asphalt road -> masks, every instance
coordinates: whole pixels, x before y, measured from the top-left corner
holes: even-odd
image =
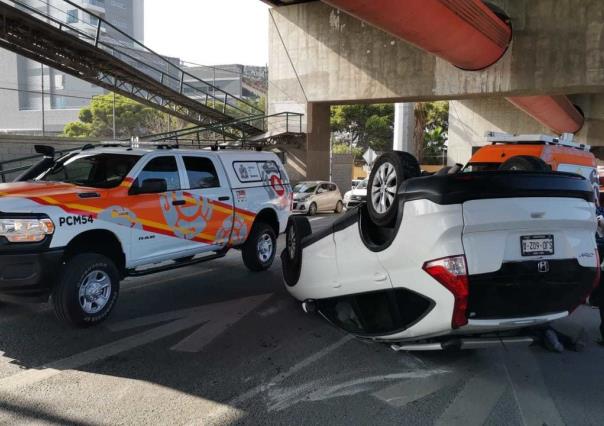
[[[513,425],[602,424],[604,417],[604,349],[593,343],[597,335],[597,312],[587,307],[580,308],[570,321],[584,325],[589,335],[585,352],[551,353],[540,347],[509,347],[461,352],[395,353],[388,346],[358,341],[335,329],[317,316],[305,315],[283,287],[278,260],[269,272],[249,273],[242,264],[237,251],[218,261],[123,282],[121,298],[110,320],[98,328],[79,330],[60,325],[47,306],[0,305],[0,424],[12,423],[109,425],[118,424],[372,424],[500,424]],[[314,229],[328,225],[333,216],[311,218]]]

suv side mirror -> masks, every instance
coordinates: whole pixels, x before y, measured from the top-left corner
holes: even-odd
[[[167,191],[167,182],[165,179],[157,178],[153,178],[149,179],[145,179],[139,187],[133,187],[131,193],[135,195],[138,194],[142,194],[161,193]]]

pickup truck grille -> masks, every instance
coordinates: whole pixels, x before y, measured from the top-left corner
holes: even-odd
[[[575,258],[566,260],[548,260],[549,272],[538,272],[538,260],[530,261],[504,263],[499,271],[469,276],[469,290],[468,313],[469,319],[497,319],[536,316],[559,312],[567,311],[581,303],[583,299],[591,290],[596,274],[596,268],[582,267]]]

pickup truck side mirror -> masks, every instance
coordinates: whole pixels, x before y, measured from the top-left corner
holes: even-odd
[[[167,191],[167,182],[165,179],[157,178],[151,178],[149,179],[145,179],[140,186],[136,186],[132,187],[131,194],[133,195],[144,194],[161,193]]]

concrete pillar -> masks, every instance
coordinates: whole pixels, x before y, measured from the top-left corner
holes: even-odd
[[[394,133],[393,150],[404,151],[414,154],[417,152],[414,136],[415,121],[414,110],[415,103],[410,102],[408,103],[395,103],[395,110]]]
[[[322,103],[309,103],[307,109],[307,142],[306,165],[306,179],[312,180],[316,179],[321,180],[329,180],[330,176],[330,139],[331,135],[330,120],[330,105]]]

